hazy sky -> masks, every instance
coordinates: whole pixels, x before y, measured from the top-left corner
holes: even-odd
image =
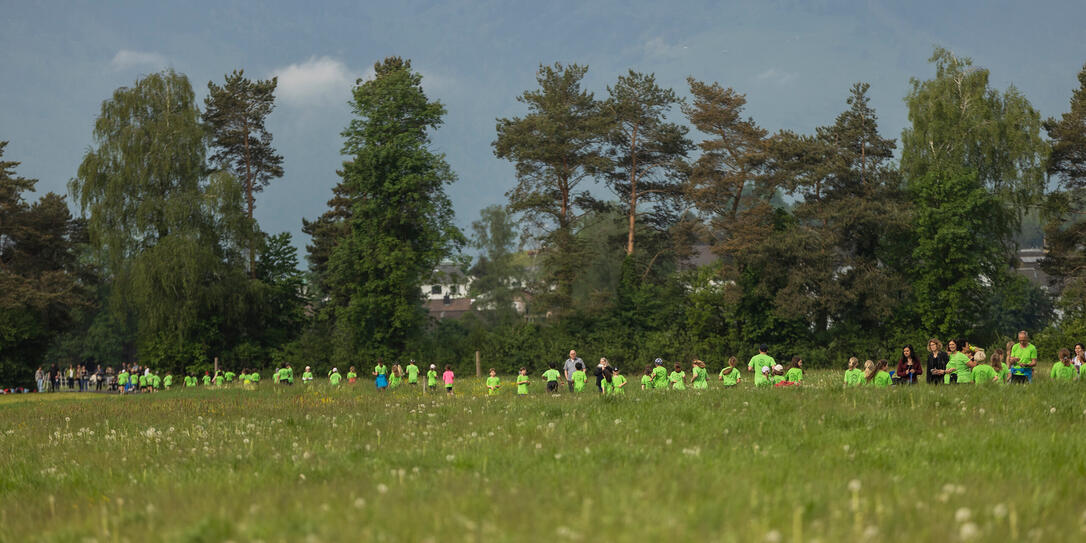
[[[291,231],[302,247],[301,219],[320,216],[335,184],[351,86],[379,60],[391,54],[411,58],[428,93],[448,106],[445,124],[434,137],[435,147],[446,154],[460,180],[449,189],[459,224],[466,229],[484,205],[505,202],[504,192],[513,184],[511,165],[492,157],[495,118],[524,112],[514,97],[535,85],[534,75],[539,63],[576,62],[590,66],[586,84],[600,96],[617,76],[629,69],[656,73],[659,82],[687,95],[686,76],[722,83],[748,95],[748,113],[765,128],[806,131],[830,122],[843,109],[850,84],[866,80],[884,134],[897,138],[907,121],[903,102],[911,77],[929,78],[934,72],[927,63],[933,45],[942,45],[990,70],[995,87],[1018,86],[1045,117],[1065,112],[1078,72],[1086,60],[1086,1],[1005,2],[1001,1],[738,2],[546,1],[525,2],[199,2],[40,2],[0,0],[0,140],[10,140],[4,159],[22,162],[18,174],[39,179],[38,192],[64,192],[91,140],[92,125],[102,103],[114,89],[168,66],[188,75],[202,103],[208,83],[239,67],[252,77],[279,76],[278,107],[267,123],[285,160],[285,175],[258,197],[257,216],[265,232]]]

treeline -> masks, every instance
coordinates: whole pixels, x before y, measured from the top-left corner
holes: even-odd
[[[442,122],[445,106],[425,96],[420,75],[396,56],[376,64],[373,78],[355,84],[343,139],[344,161],[326,213],[304,222],[309,267],[303,274],[289,235],[263,233],[252,214],[260,190],[286,173],[264,121],[274,108],[275,80],[250,80],[239,70],[212,84],[201,110],[186,76],[169,71],[148,75],[103,102],[91,146],[69,187],[83,217],[72,217],[63,197],[50,193],[32,204],[24,198],[35,182],[17,177],[14,161],[0,164],[0,382],[26,382],[41,363],[116,364],[130,360],[172,371],[203,371],[216,356],[232,367],[265,367],[279,362],[362,367],[378,355],[471,366],[477,349],[488,366],[540,368],[572,347],[621,365],[698,357],[717,364],[730,355],[749,356],[757,343],[769,343],[781,355],[797,353],[814,365],[836,364],[850,355],[883,356],[907,343],[923,345],[929,335],[964,337],[990,345],[1020,329],[1040,330],[1041,351],[1086,333],[1086,228],[1081,218],[1086,205],[1086,66],[1067,114],[1045,121],[1017,89],[993,90],[986,70],[941,48],[932,57],[935,75],[913,80],[905,98],[910,124],[898,140],[881,134],[863,82],[842,95],[842,112],[809,134],[767,131],[745,112],[746,96],[718,83],[688,78],[685,99],[650,75],[631,71],[597,94],[583,86],[587,66],[541,65],[536,86],[517,97],[525,113],[497,120],[493,153],[516,167],[505,205],[486,208],[467,237],[455,227],[445,187],[457,178],[429,138]],[[441,261],[455,257],[471,276],[475,310],[460,320],[429,320],[419,289]],[[1013,271],[1024,223],[1044,225],[1048,253],[1042,265],[1054,282],[1044,290]],[[473,263],[458,254],[469,243],[481,253]]]

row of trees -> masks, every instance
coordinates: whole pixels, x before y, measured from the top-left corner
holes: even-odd
[[[913,81],[906,99],[910,123],[898,142],[881,134],[864,83],[852,85],[841,113],[811,134],[766,131],[745,113],[746,96],[718,83],[688,79],[688,100],[638,71],[621,75],[600,99],[582,85],[588,67],[557,64],[539,67],[538,86],[519,95],[525,114],[497,120],[493,153],[516,167],[507,205],[486,208],[468,238],[456,228],[445,188],[457,178],[429,138],[442,123],[445,107],[427,96],[409,61],[394,56],[376,64],[373,78],[355,84],[342,152],[345,158],[326,213],[307,221],[309,272],[302,274],[289,234],[264,234],[252,215],[260,190],[285,173],[264,121],[274,109],[275,80],[252,80],[235,71],[222,84],[210,83],[202,112],[186,76],[169,71],[148,75],[104,101],[94,128],[94,143],[69,187],[85,218],[73,218],[63,197],[50,193],[34,204],[24,200],[35,181],[17,177],[14,162],[0,162],[0,381],[26,380],[37,363],[140,361],[175,371],[203,369],[217,355],[235,366],[263,366],[277,362],[360,364],[377,355],[467,364],[476,349],[497,366],[540,365],[573,344],[598,349],[619,364],[659,357],[746,355],[760,341],[819,363],[837,362],[843,353],[875,353],[931,335],[965,335],[987,343],[1020,328],[1043,329],[1059,309],[1063,320],[1046,332],[1053,342],[1086,327],[1083,200],[1086,171],[1086,68],[1068,114],[1045,122],[1019,91],[991,89],[987,71],[942,49],[935,50],[933,78]],[[429,322],[418,289],[441,261],[454,256],[469,242],[482,253],[471,268],[476,311],[460,321]],[[1046,292],[1012,272],[1022,223],[1044,223],[1049,254],[1043,266],[1056,281]],[[511,308],[516,299],[529,302],[527,319]]]

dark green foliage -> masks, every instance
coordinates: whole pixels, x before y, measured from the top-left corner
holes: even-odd
[[[329,298],[323,310],[334,326],[332,336],[334,360],[342,365],[363,357],[386,356],[402,351],[422,330],[426,322],[419,286],[439,263],[464,242],[463,234],[452,224],[452,209],[443,187],[456,179],[443,157],[430,149],[430,132],[440,126],[445,109],[439,102],[429,100],[423,92],[420,75],[411,69],[410,61],[391,57],[375,65],[375,78],[356,85],[351,104],[355,117],[344,132],[345,144],[342,152],[349,157],[340,173],[343,180],[337,194],[347,199],[342,208],[349,210],[339,231],[344,234],[317,246],[328,258],[322,266],[321,289]]]
[[[16,176],[15,169],[20,163],[2,160],[7,141],[0,143],[0,383],[7,385],[29,385],[36,369],[54,336],[74,327],[80,313],[90,309],[93,299],[83,280],[85,273],[78,260],[79,244],[85,242],[85,224],[71,217],[64,197],[49,192],[35,202],[26,201],[25,193],[33,191],[37,180]]]

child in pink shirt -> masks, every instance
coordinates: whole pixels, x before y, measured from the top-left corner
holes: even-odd
[[[443,374],[443,381],[445,385],[446,391],[449,396],[453,395],[453,382],[455,377],[450,365],[446,365],[445,370]]]

